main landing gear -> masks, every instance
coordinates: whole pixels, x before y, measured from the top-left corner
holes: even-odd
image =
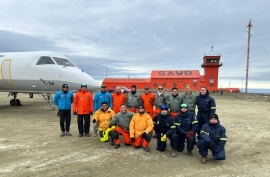
[[[10,96],[10,95],[14,97],[14,98],[10,100],[10,106],[22,106],[21,101],[18,99],[16,99],[17,95],[17,93],[15,93],[11,92],[11,94],[10,92],[8,96]]]

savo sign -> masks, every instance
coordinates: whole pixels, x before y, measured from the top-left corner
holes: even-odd
[[[161,76],[192,76],[193,75],[192,71],[158,71],[158,75]]]

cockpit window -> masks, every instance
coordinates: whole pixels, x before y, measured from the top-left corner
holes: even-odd
[[[37,65],[52,64],[56,64],[54,62],[50,57],[46,56],[41,56],[37,63],[35,64]]]
[[[55,57],[52,58],[56,61],[56,62],[58,65],[71,66],[75,67],[74,66],[68,59],[67,59]]]

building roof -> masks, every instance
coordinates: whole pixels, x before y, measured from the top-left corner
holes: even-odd
[[[102,81],[108,83],[117,83],[121,82],[130,83],[135,83],[133,84],[138,83],[144,83],[149,82],[149,79],[145,78],[106,78]]]
[[[200,78],[200,75],[199,70],[153,70],[151,74],[151,78]]]

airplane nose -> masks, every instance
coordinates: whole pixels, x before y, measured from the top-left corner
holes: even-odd
[[[91,76],[86,73],[83,73],[83,77],[82,78],[87,85],[88,89],[93,90],[95,90],[99,88],[99,86],[96,80],[91,77]]]

